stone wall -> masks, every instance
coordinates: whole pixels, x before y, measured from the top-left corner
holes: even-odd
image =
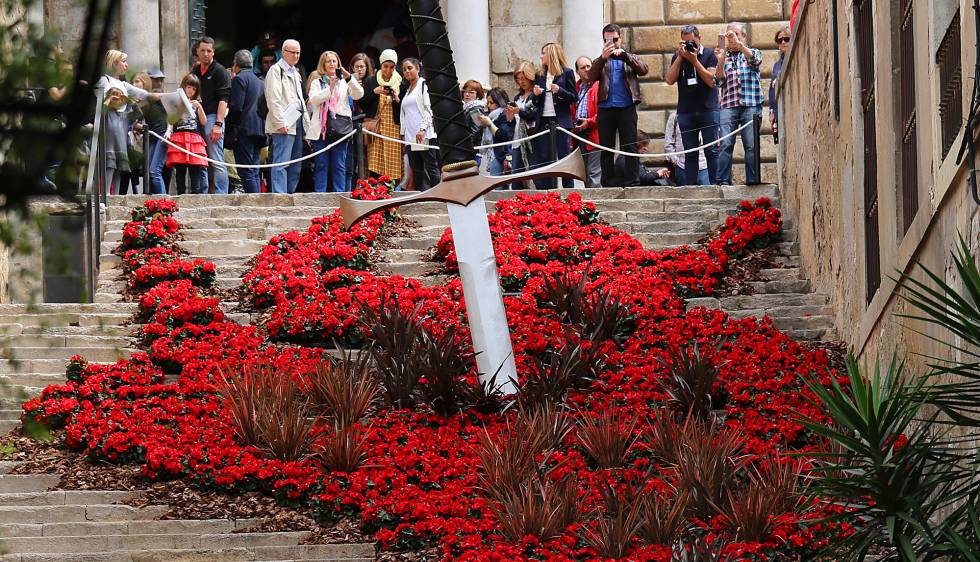
[[[850,17],[841,6],[838,41],[840,49],[840,119],[834,116],[833,61],[827,39],[832,37],[829,3],[819,2],[807,5],[784,70],[780,99],[782,130],[780,149],[782,161],[781,193],[784,211],[798,222],[802,267],[817,289],[830,294],[840,338],[867,361],[888,360],[894,352],[909,360],[913,372],[925,372],[920,354],[949,358],[951,352],[927,336],[950,338],[923,323],[898,317],[911,311],[889,278],[903,271],[923,280],[925,276],[913,265],[918,261],[956,288],[961,284],[954,274],[951,256],[960,235],[967,239],[975,256],[980,245],[980,215],[966,184],[967,161],[955,166],[955,154],[942,161],[934,145],[933,119],[919,118],[920,206],[909,232],[897,235],[900,197],[895,151],[897,125],[882,108],[892,107],[897,86],[879,79],[876,92],[879,113],[877,138],[879,158],[877,179],[880,216],[879,240],[881,245],[882,285],[869,301],[865,291],[865,244],[863,188],[863,156],[865,133],[856,95],[859,88]],[[917,65],[918,109],[931,117],[938,103],[930,84],[938,78],[926,51]],[[893,76],[888,44],[878,44],[877,76]],[[927,30],[926,14],[916,14],[918,30]],[[973,67],[972,53],[964,52],[963,69]],[[973,44],[973,30],[965,29],[964,44]]]

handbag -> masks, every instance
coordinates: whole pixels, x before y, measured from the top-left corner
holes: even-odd
[[[352,119],[350,117],[330,112],[328,114],[327,135],[328,139],[335,140],[339,139],[350,133],[354,130]]]
[[[362,130],[377,133],[380,125],[380,117],[372,117],[370,118],[365,118],[362,122]],[[365,145],[370,144],[374,138],[371,134],[363,133]]]

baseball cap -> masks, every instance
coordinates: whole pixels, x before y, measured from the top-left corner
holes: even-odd
[[[157,79],[166,78],[166,75],[159,69],[152,69],[154,70],[150,70],[148,74],[151,79]]]

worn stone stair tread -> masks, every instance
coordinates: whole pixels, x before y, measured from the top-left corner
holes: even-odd
[[[260,518],[244,518],[242,519],[192,519],[133,521],[94,521],[20,524],[14,523],[0,525],[0,536],[9,537],[35,537],[101,535],[154,534],[175,534],[198,533],[206,534],[225,533],[248,528],[261,522]]]
[[[13,493],[0,493],[0,506],[26,506],[49,505],[72,505],[111,504],[117,502],[136,498],[142,495],[142,491],[92,490],[57,490],[53,491]]]
[[[61,478],[61,474],[53,473],[49,474],[0,474],[0,494],[15,493],[43,492],[58,484]],[[4,536],[1,532],[0,536]]]
[[[126,505],[102,504],[95,502],[73,505],[14,505],[10,506],[0,505],[0,524],[40,524],[66,522],[133,521],[147,521],[157,519],[165,514],[170,508],[164,505],[155,505],[139,508]]]
[[[374,544],[365,544],[298,545],[299,541],[309,533],[303,532],[285,532],[279,533],[175,534],[110,535],[13,537],[5,539],[6,548],[12,553],[29,554],[46,554],[87,553],[113,555],[120,553],[140,553],[138,560],[171,560],[180,559],[186,554],[206,556],[210,552],[218,556],[227,551],[235,551],[239,554],[256,556],[252,560],[278,560],[298,558],[302,559],[314,556],[330,559],[347,558],[361,558],[374,555]]]

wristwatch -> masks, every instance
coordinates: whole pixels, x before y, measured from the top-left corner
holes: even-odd
[[[223,128],[224,123],[222,122],[215,122],[214,124],[215,126],[219,126]]]

